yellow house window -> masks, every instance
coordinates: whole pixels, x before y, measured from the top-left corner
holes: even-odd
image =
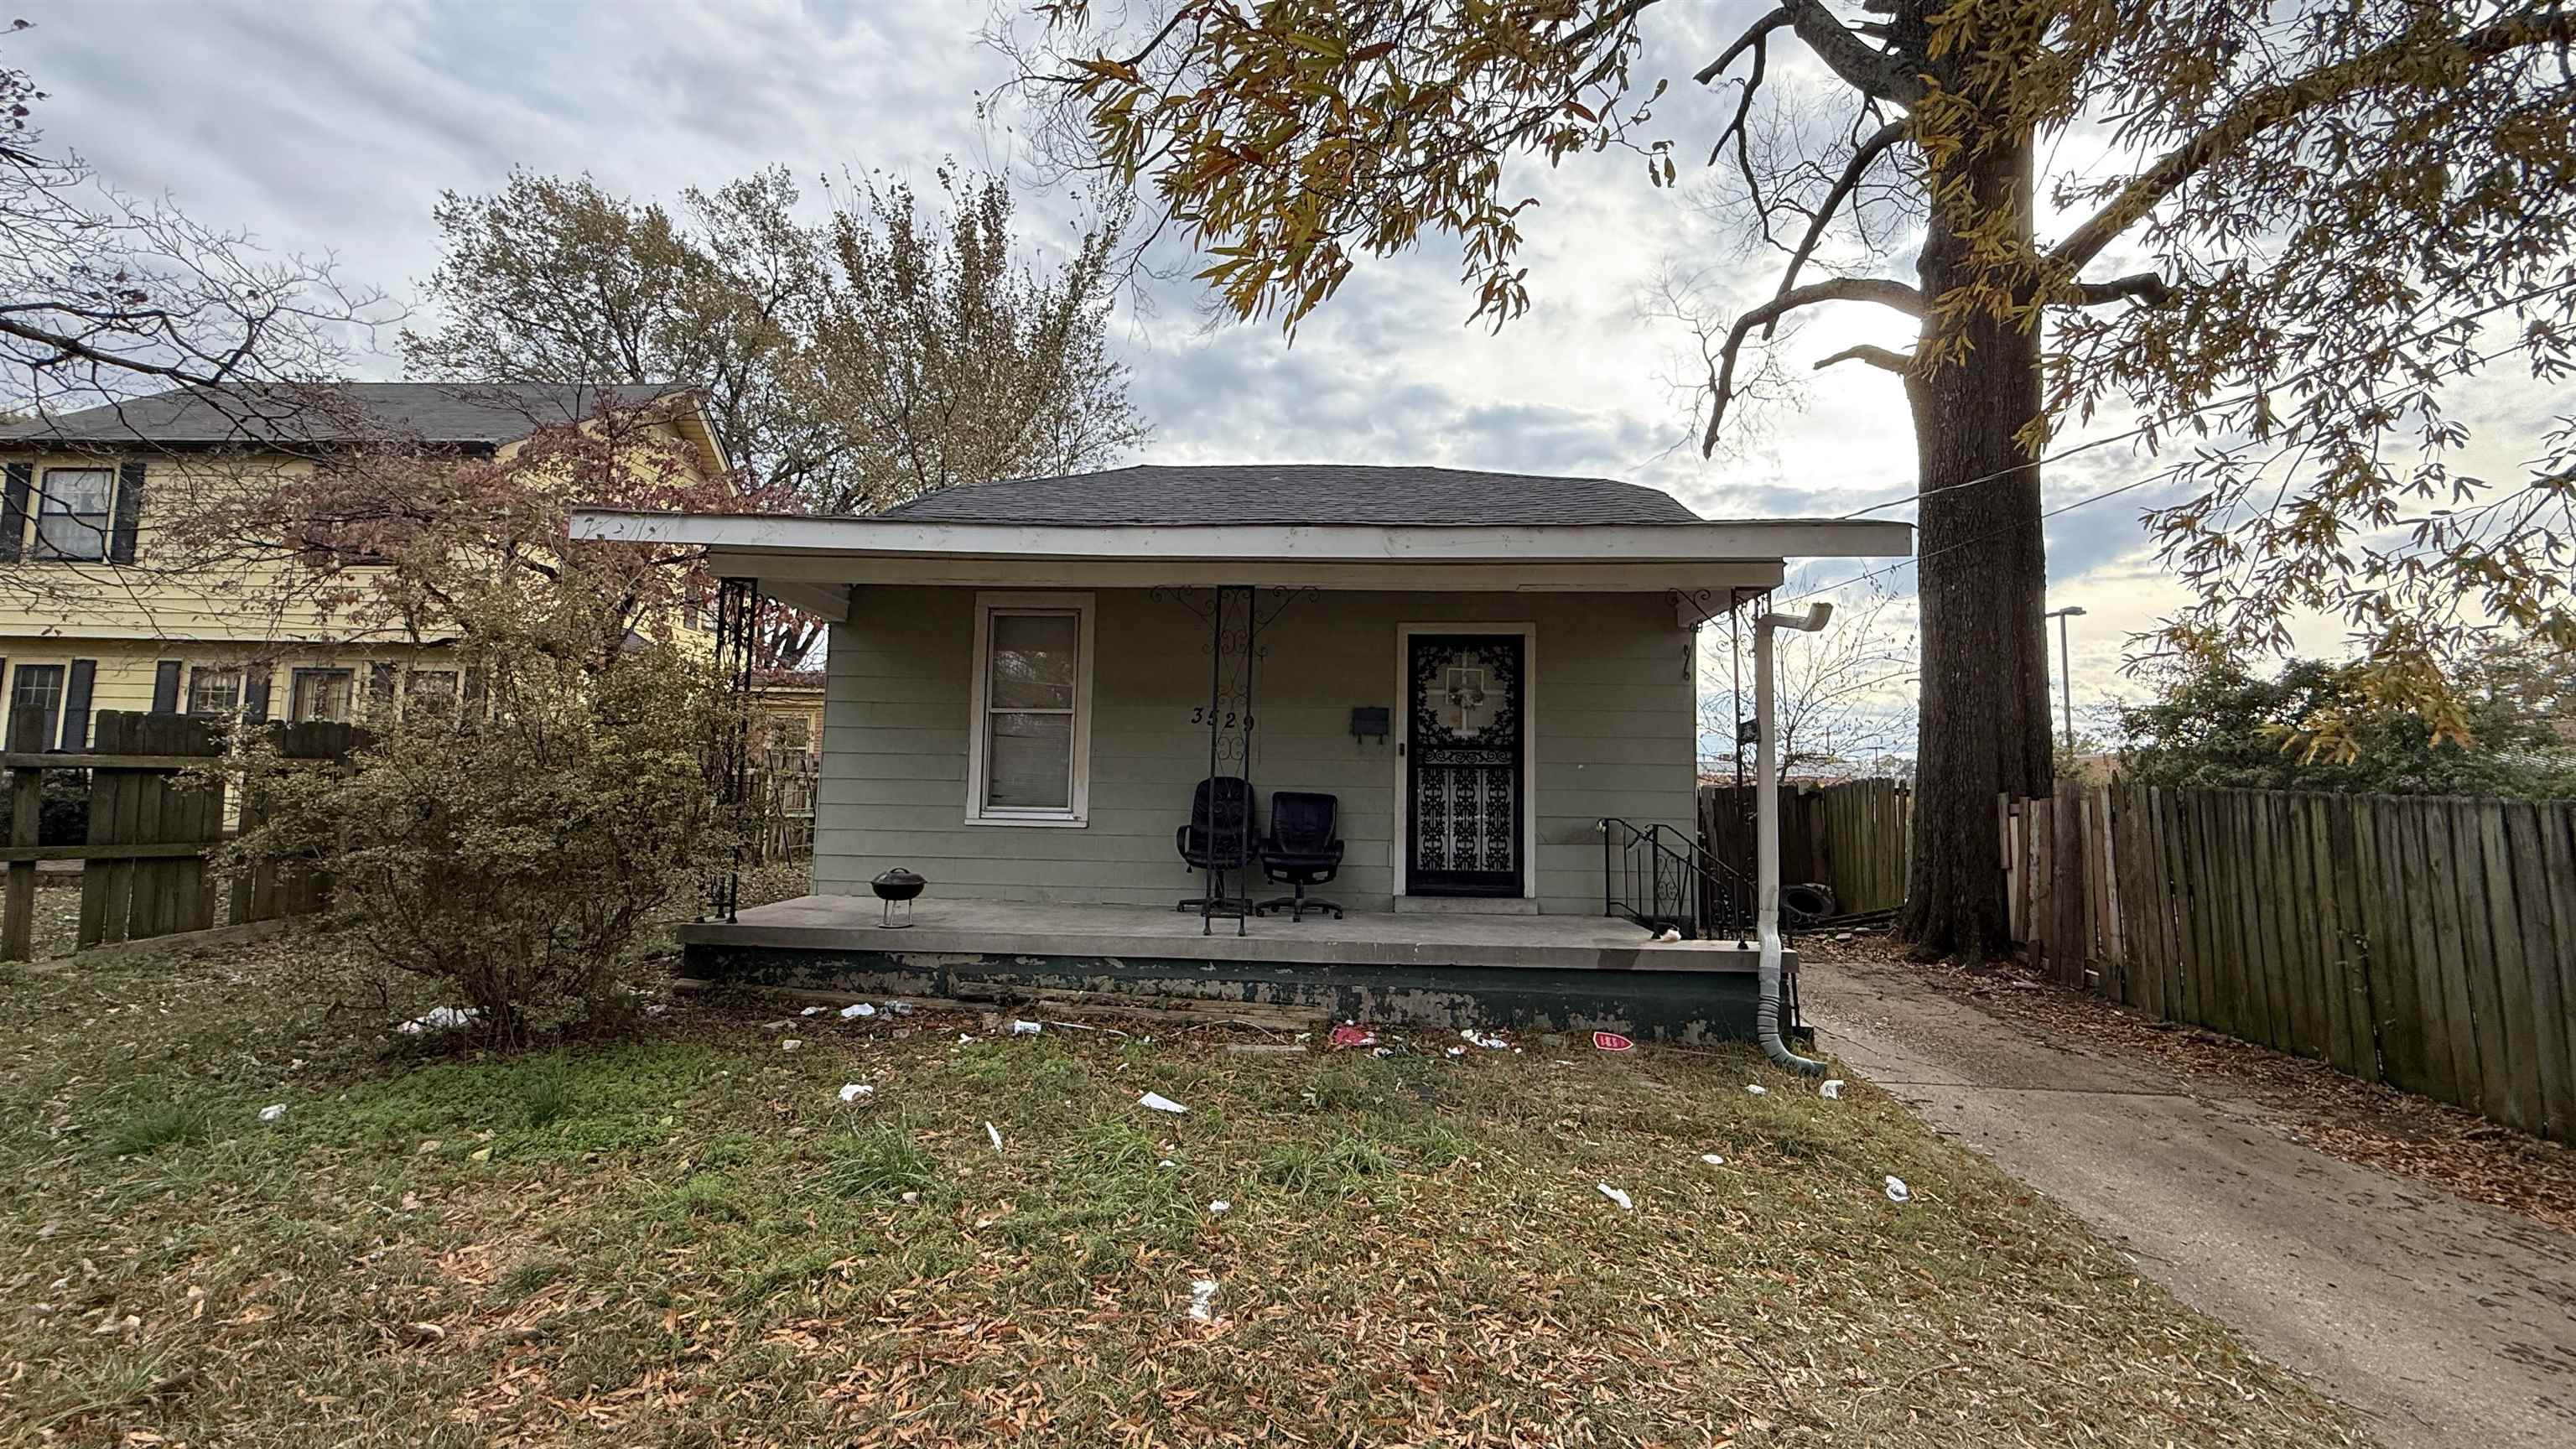
[[[292,672],[290,700],[290,719],[296,722],[322,721],[343,722],[350,720],[354,680],[353,670],[344,669],[297,669]]]
[[[114,472],[106,468],[48,468],[44,473],[40,491],[34,557],[40,559],[104,561],[107,551]]]
[[[459,695],[459,674],[455,671],[412,670],[406,684],[405,711],[454,719],[457,712]]]
[[[199,667],[190,672],[187,712],[192,715],[229,716],[239,713],[242,703],[245,672],[240,668],[218,668]]]

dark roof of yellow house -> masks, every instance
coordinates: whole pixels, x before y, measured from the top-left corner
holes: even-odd
[[[396,442],[478,449],[498,446],[542,430],[690,391],[683,384],[510,384],[439,382],[302,384],[255,382],[215,388],[184,388],[65,413],[0,425],[0,442],[68,444],[141,443],[171,446]]]

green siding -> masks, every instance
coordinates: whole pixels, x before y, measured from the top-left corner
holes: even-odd
[[[975,897],[1167,905],[1194,889],[1171,844],[1195,785],[1207,772],[1206,735],[1188,721],[1208,692],[1207,626],[1175,604],[1133,589],[1097,591],[1089,824],[1083,828],[964,825],[974,589],[859,587],[849,622],[831,630],[815,863],[817,891],[864,895],[868,877],[899,863],[929,876],[933,892]],[[1396,706],[1397,624],[1532,622],[1537,820],[1531,852],[1542,911],[1587,914],[1601,910],[1599,817],[1692,826],[1697,722],[1686,634],[1660,594],[1450,594],[1350,592],[1290,603],[1266,635],[1256,677],[1257,736],[1251,774],[1257,790],[1318,789],[1339,795],[1346,855],[1339,880],[1319,892],[1360,911],[1392,907],[1397,760],[1389,743],[1352,740],[1347,719],[1352,706]]]

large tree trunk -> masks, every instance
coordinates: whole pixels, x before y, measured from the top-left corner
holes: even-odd
[[[2053,783],[2044,609],[2046,576],[2039,469],[2017,437],[2041,413],[2040,335],[1981,313],[1925,323],[1924,346],[1965,340],[1965,357],[1945,347],[1940,363],[1908,377],[1907,388],[1919,459],[1918,575],[1921,610],[1920,718],[1909,887],[1898,929],[1920,956],[1993,957],[2011,949],[2000,866],[1997,796],[2046,794]],[[1935,204],[1919,268],[1923,293],[1936,301],[1969,278],[1970,260],[1954,224],[2007,206],[2029,217],[2030,153],[2026,144],[1968,160],[1971,205],[1955,214]]]

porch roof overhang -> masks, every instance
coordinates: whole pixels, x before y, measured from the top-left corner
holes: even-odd
[[[1911,555],[1912,526],[1892,521],[1782,519],[1539,525],[1228,524],[1105,525],[939,522],[887,518],[749,514],[678,514],[577,507],[571,518],[576,539],[702,546],[716,575],[757,579],[764,593],[830,618],[846,617],[846,588],[866,584],[996,587],[1119,587],[1248,585],[1363,590],[1656,592],[1771,588],[1781,583],[1788,558],[1899,558]]]

